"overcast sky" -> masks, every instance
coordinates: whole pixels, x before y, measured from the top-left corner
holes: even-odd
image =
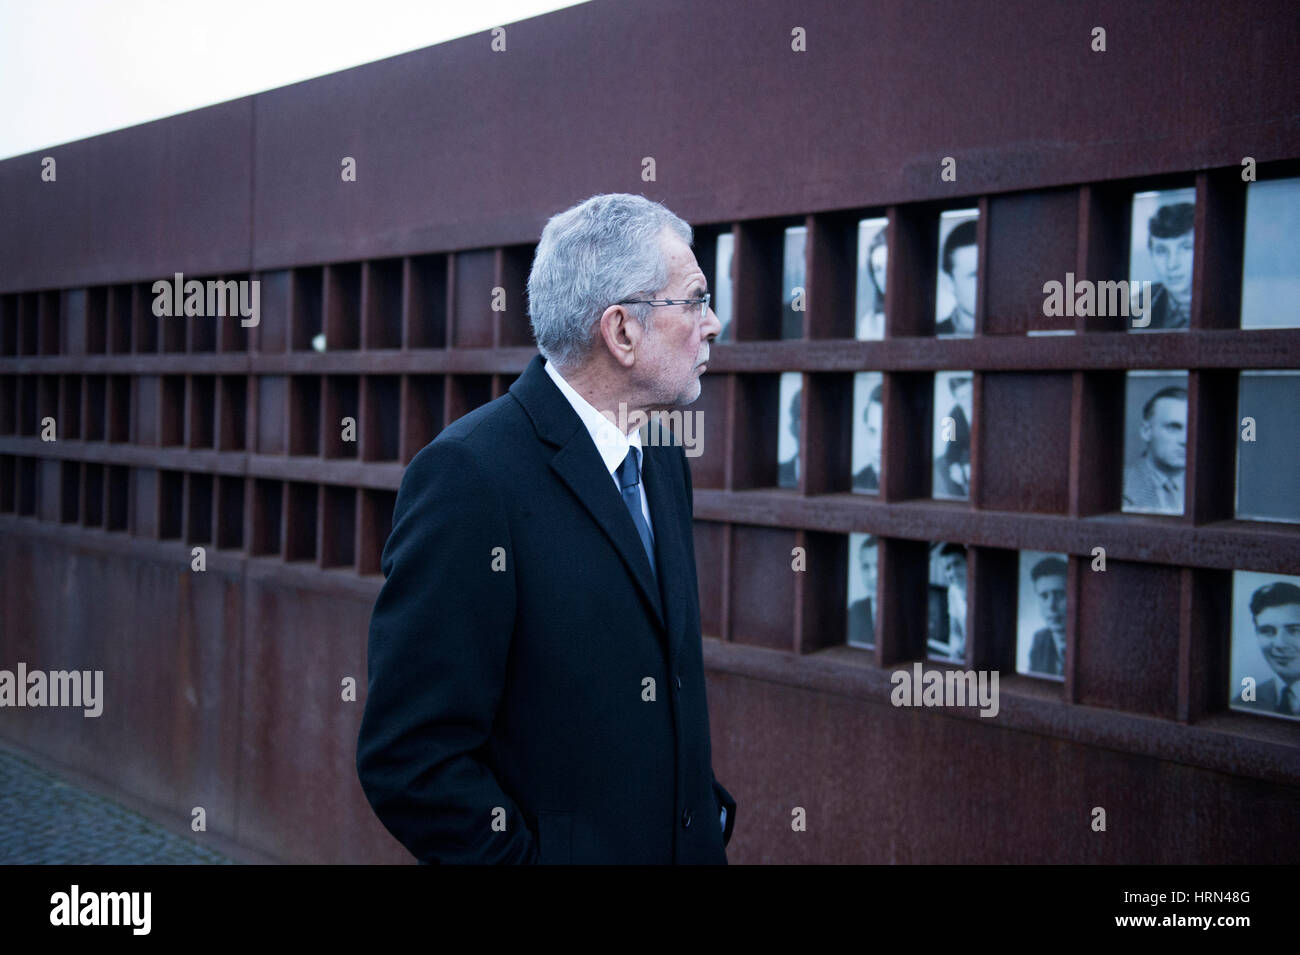
[[[10,157],[251,94],[482,31],[582,2],[578,0],[323,0],[9,0],[0,0],[0,158]]]

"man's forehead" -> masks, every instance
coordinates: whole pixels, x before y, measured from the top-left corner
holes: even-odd
[[[670,280],[698,280],[704,285],[704,276],[692,251],[677,235],[666,234],[665,239],[666,257],[669,263],[670,271]]]
[[[1186,400],[1171,396],[1167,396],[1157,400],[1155,407],[1157,414],[1166,418],[1172,418],[1185,417],[1187,409]]]
[[[1267,619],[1275,621],[1300,622],[1300,604],[1293,603],[1273,606],[1260,611],[1256,616],[1257,622]]]

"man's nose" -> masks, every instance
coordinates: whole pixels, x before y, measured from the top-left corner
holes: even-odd
[[[702,329],[706,338],[711,341],[721,332],[721,323],[713,309],[710,306],[707,311],[706,319],[703,324]]]

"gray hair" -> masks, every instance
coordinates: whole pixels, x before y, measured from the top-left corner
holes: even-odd
[[[689,246],[692,241],[692,228],[663,205],[634,194],[600,194],[552,217],[546,224],[537,247],[527,284],[531,326],[541,354],[562,368],[580,365],[586,360],[593,342],[592,327],[608,307],[625,299],[653,297],[668,284],[668,269],[659,238],[667,228]],[[638,304],[626,308],[647,331],[651,306]]]

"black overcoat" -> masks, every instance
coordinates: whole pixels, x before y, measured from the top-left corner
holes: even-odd
[[[536,356],[506,394],[457,420],[413,458],[402,479],[381,564],[385,579],[371,616],[368,650],[369,682],[356,759],[361,784],[380,821],[423,863],[723,863],[736,814],[735,801],[713,778],[692,525],[693,511],[689,465],[681,445],[644,445],[642,467],[660,574],[655,581],[634,524],[589,432]],[[718,823],[726,806],[726,832]]]

